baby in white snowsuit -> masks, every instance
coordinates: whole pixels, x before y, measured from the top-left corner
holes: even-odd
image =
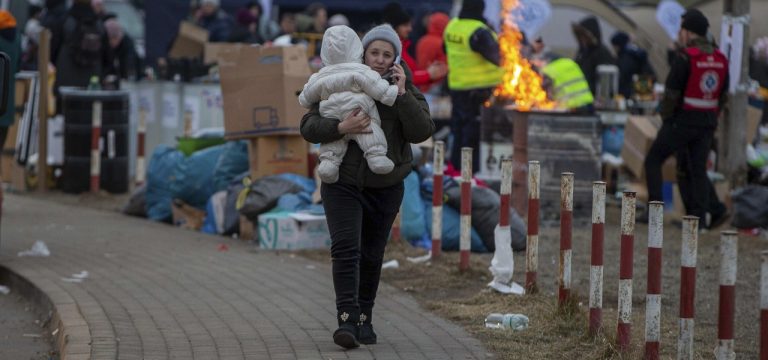
[[[387,145],[374,99],[391,107],[397,98],[398,87],[383,79],[380,74],[362,63],[363,55],[363,45],[357,34],[349,27],[341,25],[328,28],[324,34],[321,50],[321,58],[325,66],[316,73],[311,76],[299,97],[300,104],[307,109],[315,103],[320,102],[319,110],[322,117],[344,119],[358,108],[371,118],[371,133],[346,134],[342,139],[333,142],[321,144],[319,155],[320,162],[317,171],[322,181],[326,183],[335,183],[339,176],[339,167],[347,150],[349,140],[354,140],[363,152],[371,172],[378,174],[387,174],[393,170],[394,164],[387,156]]]

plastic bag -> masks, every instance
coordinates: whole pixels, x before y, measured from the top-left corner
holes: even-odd
[[[190,205],[199,209],[203,209],[211,195],[216,191],[213,185],[213,170],[224,150],[224,145],[220,145],[200,150],[178,163],[173,173],[173,181],[170,186],[171,194],[174,199],[179,199]]]
[[[413,244],[421,239],[425,233],[427,228],[425,223],[424,208],[420,194],[420,190],[418,174],[413,170],[404,180],[404,194],[401,207],[401,236]]]
[[[206,214],[201,231],[205,233],[214,234],[222,234],[224,230],[224,215],[226,203],[227,191],[220,191],[213,194],[207,203],[205,210]]]
[[[242,173],[249,170],[248,146],[246,141],[231,141],[223,145],[222,152],[215,166],[213,174],[213,186],[216,191],[226,190],[233,179]]]
[[[227,188],[227,193],[224,208],[224,216],[222,234],[225,235],[239,234],[240,220],[240,214],[236,208],[237,199],[240,193],[245,187],[242,180],[249,176],[249,172],[247,171],[234,178]]]
[[[732,199],[734,209],[734,213],[731,225],[737,228],[746,229],[760,227],[768,227],[768,187],[755,185],[738,189],[733,192]]]
[[[442,209],[442,231],[441,236],[442,250],[449,251],[458,251],[460,247],[460,215],[458,211],[450,206],[444,205]],[[471,230],[471,251],[484,253],[488,251],[484,243],[474,227]],[[430,220],[426,222],[428,234],[431,234],[432,226],[432,202],[424,200],[425,218]]]
[[[238,197],[238,201],[237,208],[239,212],[253,222],[256,223],[259,215],[270,210],[276,206],[281,195],[301,192],[303,188],[292,181],[284,179],[279,176],[268,176],[249,183],[243,190]]]
[[[479,234],[486,248],[490,251],[495,251],[495,230],[499,220],[500,208],[501,206],[499,194],[489,188],[477,187],[472,187],[472,226]],[[526,243],[526,225],[515,209],[511,208],[509,213],[510,227],[511,234],[510,239],[512,248],[517,251],[521,251],[525,249]],[[446,203],[451,206],[458,209],[461,203],[459,186],[451,186],[444,191],[448,198]]]
[[[127,204],[122,208],[122,213],[127,215],[141,217],[147,217],[146,208],[146,193],[147,187],[145,183],[132,192],[131,196]]]
[[[147,187],[145,196],[147,217],[152,220],[171,223],[172,213],[171,209],[172,199],[171,184],[174,179],[174,172],[178,164],[184,160],[184,155],[179,151],[169,146],[163,145],[159,145],[154,150],[147,169]]]

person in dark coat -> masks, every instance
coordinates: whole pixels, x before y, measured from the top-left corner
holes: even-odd
[[[581,69],[588,83],[593,94],[596,94],[597,74],[597,67],[600,65],[616,65],[616,60],[607,47],[603,44],[601,30],[597,18],[593,16],[589,16],[578,23],[572,25],[573,32],[579,44],[579,48],[574,59]]]
[[[687,172],[687,182],[680,182],[680,191],[685,203],[687,214],[699,217],[702,228],[714,228],[728,215],[724,209],[710,203],[712,189],[707,174],[707,161],[717,125],[717,118],[727,100],[729,78],[727,58],[707,39],[708,19],[699,10],[690,10],[683,15],[679,38],[679,42],[685,49],[677,53],[665,83],[665,93],[660,105],[660,113],[663,123],[645,159],[644,164],[649,201],[662,201],[662,179],[661,168],[664,161],[673,154],[677,154],[679,160],[686,165],[678,166]],[[647,211],[638,217],[638,221],[646,221],[648,215]]]
[[[332,273],[336,300],[338,329],[333,334],[334,343],[345,348],[353,348],[363,344],[374,344],[378,341],[372,325],[374,303],[379,283],[384,253],[391,227],[402,202],[404,185],[403,180],[412,170],[413,156],[410,145],[428,139],[435,129],[424,97],[414,85],[407,65],[393,62],[402,51],[401,41],[389,25],[381,25],[368,32],[362,40],[364,50],[363,63],[383,76],[391,71],[393,81],[398,88],[398,95],[393,107],[375,102],[388,146],[387,155],[395,164],[394,171],[383,175],[374,174],[369,168],[363,152],[354,142],[350,142],[347,152],[340,165],[338,181],[332,184],[322,183],[321,192],[331,240]],[[309,143],[327,143],[341,139],[348,133],[363,133],[369,131],[370,117],[362,112],[352,113],[343,119],[327,118],[320,115],[319,104],[314,104],[301,121],[300,132]]]
[[[116,18],[110,18],[104,22],[109,40],[110,47],[113,53],[113,61],[109,70],[110,74],[115,75],[120,79],[135,80],[141,73],[141,68],[139,56],[136,50],[135,42],[124,30],[119,22]]]
[[[649,61],[647,52],[636,45],[630,42],[630,37],[627,33],[619,31],[612,36],[611,43],[617,55],[617,64],[619,68],[619,93],[623,95],[625,99],[630,99],[634,93],[634,75],[651,79],[655,78],[655,73]]]
[[[202,27],[209,32],[209,42],[227,42],[235,25],[233,19],[227,13],[220,9],[220,0],[202,0],[200,8],[197,14],[198,18],[197,25]]]
[[[66,0],[46,0],[44,12],[42,16],[41,22],[42,26],[52,31],[56,28],[66,19],[67,15],[67,9]]]
[[[6,10],[0,10],[0,51],[8,55],[10,62],[10,78],[7,84],[1,84],[4,88],[2,91],[8,95],[8,101],[6,111],[0,115],[0,149],[3,149],[8,132],[8,128],[13,124],[15,112],[14,101],[15,83],[14,79],[19,67],[21,52],[21,47],[20,32],[17,25],[16,20],[11,13]]]
[[[257,3],[253,3],[249,7],[245,7],[238,10],[236,17],[236,26],[232,31],[229,38],[229,42],[256,44],[262,44],[264,41],[259,32],[260,26],[259,26],[261,10],[261,6]],[[256,11],[252,11],[251,8],[256,8]]]
[[[86,87],[92,76],[96,76],[101,80],[105,75],[111,64],[111,53],[108,38],[103,25],[91,7],[91,0],[76,0],[68,12],[64,21],[52,30],[51,49],[51,61],[56,67],[56,79],[54,90],[57,101],[57,112],[61,112],[61,103],[60,88],[63,86]]]

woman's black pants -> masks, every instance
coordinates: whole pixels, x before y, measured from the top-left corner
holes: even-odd
[[[386,188],[365,188],[361,189],[354,185],[338,183],[330,184],[322,183],[321,192],[332,243],[331,248],[333,280],[336,296],[336,304],[338,312],[364,313],[370,318],[380,279],[382,261],[387,240],[394,220],[401,204],[404,188],[402,183]]]

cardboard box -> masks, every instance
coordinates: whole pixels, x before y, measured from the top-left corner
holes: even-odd
[[[182,202],[178,202],[174,201],[172,204],[172,212],[173,224],[179,227],[194,230],[201,230],[206,214],[205,211],[200,210]]]
[[[250,45],[239,43],[215,43],[207,42],[204,46],[204,64],[216,64],[219,62],[220,58],[224,53],[232,51],[239,51],[239,47],[248,46]]]
[[[239,239],[247,241],[256,239],[255,228],[254,224],[245,216],[241,215],[239,221]]]
[[[208,31],[188,21],[180,22],[178,34],[172,46],[168,56],[171,58],[182,58],[187,57],[192,58],[202,56],[209,36]]]
[[[660,119],[655,116],[630,116],[625,127],[624,142],[622,149],[621,154],[625,167],[638,179],[644,181],[645,177],[644,170],[644,159],[652,144],[661,125]],[[662,165],[662,176],[664,181],[676,182],[676,161],[673,155]]]
[[[230,48],[218,54],[224,110],[225,137],[231,139],[280,134],[298,134],[301,118],[308,111],[299,105],[298,96],[309,78],[310,72],[304,49],[298,46],[265,48],[265,47],[242,46],[238,48]]]
[[[249,160],[251,179],[257,179],[266,176],[284,173],[292,173],[304,176],[308,175],[308,143],[299,135],[276,135],[272,136],[262,136],[249,140]]]
[[[763,110],[758,108],[754,106],[748,105],[747,108],[746,128],[745,129],[746,135],[745,139],[747,143],[751,143],[755,138],[759,125],[762,115]],[[763,106],[768,106],[767,104]]]
[[[331,240],[325,216],[302,213],[276,212],[259,215],[258,220],[258,236],[261,249],[284,249],[288,250],[299,249],[326,249],[330,248]]]

